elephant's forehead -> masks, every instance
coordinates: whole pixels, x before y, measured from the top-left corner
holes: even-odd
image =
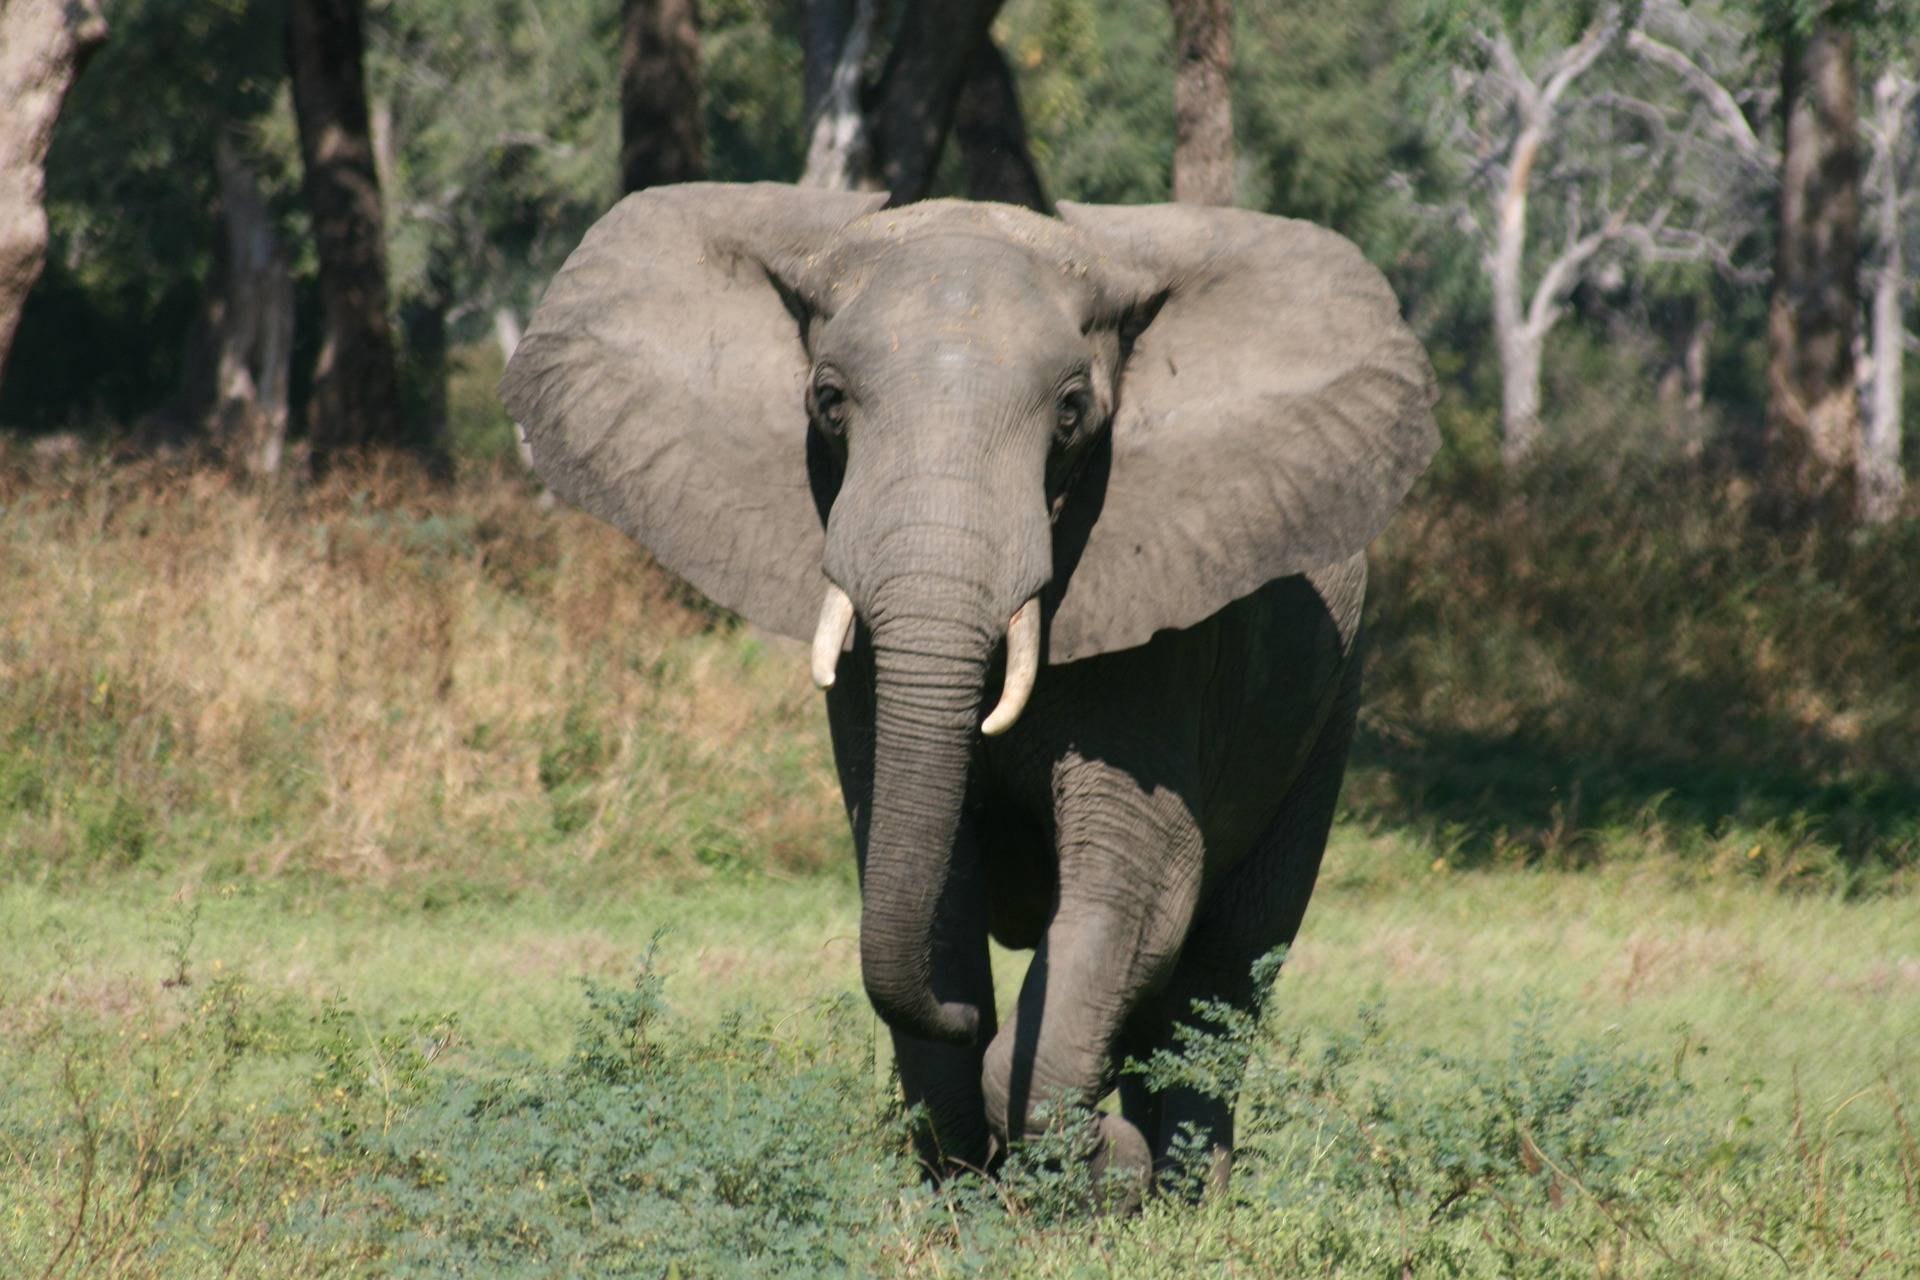
[[[897,305],[956,312],[990,304],[1002,306],[1042,300],[1046,292],[1060,285],[1059,272],[1024,248],[993,235],[965,230],[954,230],[916,236],[908,240],[873,244],[862,299],[872,305]]]
[[[1096,256],[1081,233],[1054,218],[1011,206],[946,199],[917,202],[903,207],[881,210],[854,221],[843,234],[843,242],[911,244],[945,236],[972,236],[984,238],[1048,259],[1062,267]]]
[[[987,236],[943,232],[892,245],[867,261],[836,315],[834,327],[846,335],[882,336],[891,352],[949,348],[994,355],[1000,363],[1015,355],[1017,346],[1078,338],[1075,292],[1053,267],[1018,246]]]

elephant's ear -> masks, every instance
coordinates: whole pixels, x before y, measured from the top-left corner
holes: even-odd
[[[1062,518],[1059,542],[1078,546],[1050,624],[1049,659],[1060,663],[1144,643],[1157,630],[1190,626],[1270,581],[1337,562],[1362,549],[1380,531],[1437,448],[1434,374],[1384,279],[1346,238],[1311,224],[1240,210],[1179,206],[1114,207],[1061,203],[1059,212],[1123,268],[1141,270],[1159,286],[1158,307],[1133,344],[1121,381],[1104,476],[1084,475]]]
[[[525,428],[536,472],[559,497],[635,537],[663,565],[721,604],[768,628],[801,638],[812,634],[823,591],[821,518],[810,483],[804,391],[808,365],[794,304],[799,278],[837,229],[884,203],[884,194],[815,191],[779,185],[690,184],[653,189],[627,197],[597,222],[552,282],[501,381],[507,411]]]

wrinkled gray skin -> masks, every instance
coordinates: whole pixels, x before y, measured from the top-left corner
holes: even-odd
[[[848,593],[859,619],[826,705],[862,873],[862,977],[892,1031],[906,1094],[930,1116],[921,1149],[930,1169],[989,1165],[1056,1096],[1093,1101],[1116,1084],[1115,1063],[1163,1047],[1196,998],[1250,1002],[1249,965],[1298,929],[1323,850],[1355,720],[1365,548],[1433,453],[1431,371],[1382,280],[1343,239],[1308,225],[1228,209],[1063,207],[1060,222],[1006,207],[942,201],[885,211],[881,196],[697,184],[631,196],[601,221],[555,280],[502,384],[508,407],[528,430],[537,469],[562,497],[620,526],[718,602],[778,631],[808,637],[830,582]],[[1232,1137],[1231,1105],[1128,1081],[1093,1160],[1145,1171],[1189,1121],[1209,1136],[1222,1180]],[[1009,617],[1036,593],[1043,607],[1046,661],[1024,714],[1003,737],[978,732],[1001,687]],[[987,936],[1035,954],[1015,1007],[995,1009]]]

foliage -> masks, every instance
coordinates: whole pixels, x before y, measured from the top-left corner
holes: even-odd
[[[543,510],[521,480],[482,467],[453,489],[421,496],[407,471],[361,473],[307,494],[242,489],[210,473],[99,469],[83,461],[62,476],[0,467],[0,570],[13,604],[0,629],[0,865],[8,875],[82,883],[126,866],[214,875],[314,875],[465,896],[480,882],[516,886],[574,866],[607,884],[639,872],[703,879],[845,866],[845,828],[823,727],[800,657],[696,603],[613,532],[577,515]],[[1368,705],[1347,791],[1349,811],[1370,823],[1413,833],[1455,860],[1542,860],[1570,866],[1652,856],[1808,888],[1867,893],[1911,877],[1920,841],[1906,763],[1920,747],[1916,621],[1913,520],[1859,535],[1752,536],[1733,483],[1689,460],[1690,438],[1660,441],[1654,404],[1581,402],[1568,390],[1565,411],[1588,417],[1587,433],[1517,479],[1457,451],[1418,491],[1375,555]]]
[[[220,129],[239,139],[262,174],[300,285],[295,419],[314,352],[316,311],[274,6],[217,0],[176,23],[171,6],[123,0],[111,15],[116,35],[77,88],[50,160],[55,245],[50,268],[33,298],[0,406],[0,422],[37,428],[129,421],[159,404],[172,389],[212,248],[212,138]],[[617,5],[611,0],[379,3],[369,6],[369,87],[383,141],[393,300],[415,377],[437,377],[443,317],[460,361],[471,362],[498,306],[524,314],[583,228],[617,196]],[[1354,237],[1390,275],[1457,400],[1481,414],[1498,396],[1478,251],[1430,211],[1456,207],[1471,176],[1446,159],[1446,132],[1464,109],[1451,69],[1472,64],[1471,26],[1496,11],[1533,39],[1565,41],[1592,16],[1592,4],[1539,13],[1522,6],[1371,0],[1352,6],[1251,5],[1238,9],[1234,85],[1242,204],[1325,222]],[[1010,0],[994,27],[1018,79],[1034,153],[1049,191],[1071,199],[1132,203],[1167,199],[1172,140],[1169,18],[1163,0]],[[1706,392],[1736,426],[1757,412],[1764,313],[1748,276],[1725,280],[1700,263],[1625,266],[1624,257],[1569,298],[1571,341],[1602,341],[1623,330],[1650,336],[1622,376],[1648,380],[1676,367],[1677,332],[1702,317],[1712,324],[1715,368]],[[700,9],[711,177],[731,181],[793,178],[803,158],[799,6],[768,0],[718,0]],[[1685,47],[1730,89],[1764,136],[1774,85],[1757,31],[1774,0],[1661,8],[1664,37]],[[1764,194],[1698,149],[1660,188],[1681,200],[1668,224],[1706,222],[1749,276],[1767,261]],[[1585,132],[1565,140],[1555,164],[1584,181],[1628,185],[1642,138],[1628,112],[1588,112]],[[1912,41],[1899,8],[1859,6],[1873,61]],[[1679,98],[1616,58],[1603,89],[1679,110]],[[1537,200],[1532,221],[1536,259],[1565,232],[1555,200]],[[471,411],[451,424],[455,440],[483,415],[485,450],[501,449],[505,422]]]
[[[483,1273],[505,1277],[563,1275],[656,1276],[675,1266],[689,1275],[868,1273],[872,1271],[899,1226],[899,1192],[914,1180],[888,1096],[858,1069],[872,1048],[850,999],[825,1011],[825,1038],[808,1044],[740,1014],[705,1034],[668,1036],[655,975],[645,971],[625,990],[588,984],[586,1010],[567,1064],[497,1077],[447,1079],[399,1123],[354,1152],[391,1275]]]
[[[179,377],[185,343],[207,281],[215,235],[214,139],[225,133],[259,170],[298,284],[296,410],[314,357],[318,317],[296,142],[282,64],[281,5],[232,0],[180,5],[149,0],[120,0],[109,6],[110,40],[79,81],[62,118],[48,166],[53,243],[47,272],[33,294],[0,401],[0,424],[39,428],[130,423],[166,400]],[[367,83],[381,169],[393,307],[401,315],[423,305],[450,320],[458,341],[483,338],[495,306],[526,312],[584,230],[617,197],[619,5],[613,0],[376,1],[368,6]],[[702,7],[712,175],[725,181],[793,177],[801,166],[798,17],[772,0],[724,0]]]
[[[388,249],[393,289],[398,298],[423,297],[484,317],[496,305],[527,305],[594,218],[614,200],[618,149],[617,7],[599,0],[533,4],[525,0],[490,0],[486,3],[412,2],[374,5],[369,20],[368,89],[374,115],[389,120],[391,164],[381,176],[388,215]]]
[[[1088,0],[1012,0],[995,27],[1017,77],[1036,163],[1053,197],[1104,203],[1138,203],[1169,200],[1172,147],[1172,71],[1164,55],[1172,28],[1165,4],[1142,0],[1121,4],[1095,4]]]

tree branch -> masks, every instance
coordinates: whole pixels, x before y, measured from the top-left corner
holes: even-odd
[[[1601,9],[1579,42],[1565,50],[1549,62],[1544,86],[1540,93],[1541,105],[1550,112],[1574,81],[1590,69],[1619,33],[1621,10],[1618,4],[1610,4]]]
[[[1695,91],[1742,157],[1758,167],[1770,170],[1778,165],[1778,155],[1758,137],[1734,98],[1717,79],[1680,50],[1636,28],[1627,35],[1627,47],[1650,62],[1675,73]]]
[[[1606,226],[1569,242],[1559,255],[1548,265],[1534,291],[1527,310],[1526,329],[1534,338],[1544,336],[1557,318],[1558,304],[1578,285],[1580,269],[1613,238],[1613,232]]]
[[[1484,32],[1475,32],[1474,41],[1487,53],[1510,90],[1517,107],[1523,115],[1531,116],[1538,107],[1540,94],[1537,86],[1524,69],[1503,26],[1491,35]]]

